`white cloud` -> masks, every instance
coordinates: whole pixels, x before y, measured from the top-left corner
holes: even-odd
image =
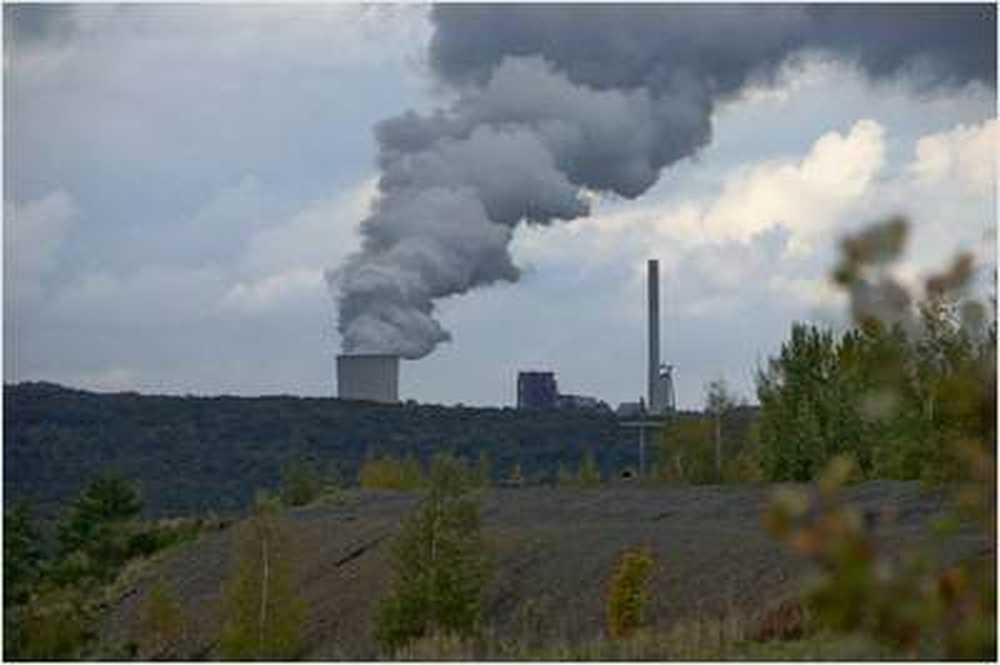
[[[227,292],[221,302],[221,307],[247,312],[262,312],[306,294],[326,293],[322,270],[300,269],[292,269],[281,273],[273,274],[250,283],[238,283]]]
[[[867,193],[884,165],[885,149],[883,128],[872,120],[860,120],[845,134],[830,132],[819,138],[802,160],[776,160],[740,169],[728,179],[719,198],[706,208],[692,231],[713,238],[731,238],[748,239],[751,235],[777,223],[792,229],[798,247],[826,235],[841,215]]]
[[[997,156],[1000,145],[1000,121],[992,119],[978,125],[960,125],[951,130],[922,137],[917,141],[915,149],[916,157],[909,169],[920,185],[935,185],[949,179],[954,180],[970,193],[980,195],[996,193]]]

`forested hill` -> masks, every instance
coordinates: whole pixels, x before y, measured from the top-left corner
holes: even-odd
[[[257,489],[277,487],[283,466],[292,459],[305,457],[350,485],[366,455],[414,455],[424,460],[436,451],[449,451],[475,463],[483,450],[489,455],[494,479],[507,478],[518,463],[527,482],[553,479],[561,462],[574,467],[587,451],[592,451],[604,474],[615,474],[637,462],[636,431],[621,429],[611,413],[584,411],[523,412],[514,409],[449,407],[416,404],[382,405],[333,399],[278,396],[252,398],[156,396],[132,393],[98,394],[45,383],[26,383],[4,386],[4,465],[5,503],[27,496],[44,515],[79,490],[101,471],[116,470],[139,482],[148,515],[186,514],[211,510],[224,513],[245,508]]]

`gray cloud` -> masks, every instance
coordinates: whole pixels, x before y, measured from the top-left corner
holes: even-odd
[[[450,337],[434,317],[435,301],[498,281],[515,281],[519,275],[507,250],[511,227],[522,221],[543,224],[590,214],[582,191],[595,190],[635,199],[656,183],[663,168],[695,153],[710,141],[713,107],[751,82],[770,79],[789,55],[804,49],[831,51],[855,61],[875,78],[905,75],[921,86],[980,80],[992,85],[995,77],[995,10],[987,7],[736,5],[695,6],[435,5],[432,16],[436,29],[430,49],[430,62],[439,80],[459,93],[455,102],[426,116],[410,112],[377,125],[380,200],[362,225],[363,249],[327,278],[338,299],[340,331],[345,352],[392,352],[412,359],[424,356]]]
[[[515,55],[540,55],[568,74],[573,82],[600,88],[649,88],[658,92],[667,91],[680,72],[719,94],[736,91],[752,76],[766,76],[792,52],[801,48],[825,49],[855,60],[874,77],[890,77],[909,71],[918,60],[930,60],[940,81],[964,82],[975,79],[996,85],[996,7],[990,4],[942,5],[916,4],[866,5],[729,4],[708,6],[690,5],[474,5],[435,5],[432,16],[437,28],[431,46],[431,60],[438,75],[452,84],[482,84],[504,58]]]

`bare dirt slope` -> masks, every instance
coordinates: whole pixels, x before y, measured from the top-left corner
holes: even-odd
[[[785,551],[762,530],[760,517],[774,488],[762,486],[648,488],[632,486],[612,486],[593,490],[540,487],[490,490],[483,495],[482,514],[485,533],[495,548],[496,573],[485,602],[486,620],[495,634],[520,639],[588,640],[602,635],[606,583],[618,553],[627,546],[649,545],[658,562],[652,581],[652,621],[666,626],[678,617],[720,613],[732,608],[759,609],[788,594],[807,569],[807,563]],[[310,609],[304,632],[308,659],[367,659],[375,656],[371,619],[377,600],[388,591],[390,542],[402,518],[418,504],[418,494],[362,491],[348,493],[339,504],[314,506],[288,512],[295,539],[298,586]],[[103,639],[115,641],[134,639],[139,605],[156,575],[164,575],[194,621],[178,657],[211,658],[220,627],[219,597],[230,562],[233,528],[205,536],[167,555],[162,563],[142,572],[111,610],[103,628]],[[893,552],[926,536],[929,518],[943,507],[942,493],[923,493],[917,483],[880,481],[861,484],[846,491],[851,502],[873,514],[891,505],[897,516],[894,522],[876,525],[881,546]],[[989,544],[973,531],[954,536],[943,555],[951,560],[981,555]]]

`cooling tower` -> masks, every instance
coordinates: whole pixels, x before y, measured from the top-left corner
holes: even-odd
[[[386,403],[395,403],[399,402],[398,393],[399,356],[384,354],[337,355],[337,375],[338,397],[342,399],[365,400]]]

